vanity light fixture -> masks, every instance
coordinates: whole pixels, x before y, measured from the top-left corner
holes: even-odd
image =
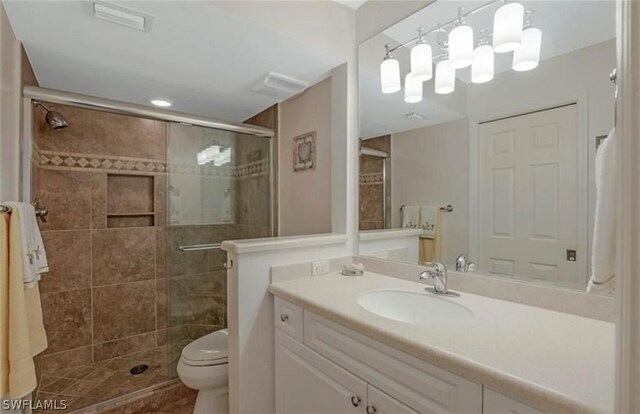
[[[463,8],[458,8],[458,18],[455,28],[451,30],[448,37],[449,59],[451,66],[455,69],[461,69],[467,67],[472,64],[473,54],[473,47],[474,43],[473,38],[473,30],[470,26],[466,24],[462,16]]]
[[[380,66],[382,92],[386,94],[398,92],[401,88],[400,73],[399,62],[391,55],[389,45],[386,45],[386,54]]]
[[[405,77],[405,81],[404,98],[405,102],[409,103],[413,103],[420,102],[423,97],[423,83],[419,80],[414,77],[412,73],[408,73]]]
[[[471,71],[471,79],[473,83],[479,84],[491,81],[494,77],[494,54],[493,47],[488,43],[488,39],[485,36],[480,42],[474,51],[473,56],[473,61]]]
[[[170,107],[172,106],[172,102],[166,99],[162,98],[154,98],[150,100],[150,103],[154,105],[154,106],[166,108],[166,107]]]
[[[540,29],[532,25],[531,18],[532,11],[527,11],[527,17],[522,37],[522,42],[520,47],[514,51],[513,58],[513,70],[518,71],[526,71],[531,70],[537,67],[539,63],[542,33]]]
[[[494,16],[493,48],[496,53],[503,53],[516,50],[520,45],[522,40],[523,30],[524,8],[522,4],[515,2],[507,2],[498,9]]]
[[[411,71],[414,80],[422,82],[430,80],[433,75],[432,47],[426,43],[423,37],[423,28],[418,28],[418,39],[415,46],[411,50]]]
[[[452,66],[448,60],[441,60],[436,66],[435,83],[435,87],[434,91],[438,94],[447,94],[452,93],[455,89],[455,70]]]
[[[418,102],[422,100],[422,85],[415,84],[430,80],[434,76],[433,61],[438,61],[435,68],[435,81],[434,89],[437,94],[448,94],[455,91],[456,71],[471,66],[471,82],[477,84],[489,82],[495,77],[495,53],[513,52],[512,68],[516,71],[524,71],[533,69],[539,65],[542,32],[531,23],[531,12],[527,11],[526,18],[523,4],[510,0],[492,0],[466,12],[460,7],[456,17],[429,30],[418,28],[418,36],[392,47],[386,43],[384,57],[380,67],[382,93],[388,94],[401,90],[400,64],[391,54],[402,47],[411,47],[411,71],[405,78],[405,89],[404,98],[406,102]],[[480,41],[474,50],[474,31],[465,19],[469,16],[489,9],[497,5],[500,7],[495,11],[493,33],[487,34],[485,29],[480,31]],[[433,33],[437,34],[437,46],[443,51],[436,56],[424,38]]]

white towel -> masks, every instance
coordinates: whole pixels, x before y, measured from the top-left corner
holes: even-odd
[[[437,212],[440,206],[420,206],[420,223],[419,227],[424,230],[423,236],[430,238],[434,238],[435,236],[436,228],[438,224],[437,221]]]
[[[609,133],[605,141],[598,149],[596,156],[595,174],[596,182],[596,202],[592,257],[592,271],[587,290],[591,293],[600,293],[613,290],[615,285],[616,249],[616,229],[617,225],[616,216],[616,205],[617,191],[616,187],[617,155],[617,141],[615,129]]]
[[[419,220],[419,206],[403,206],[401,213],[402,213],[402,228],[417,228]]]
[[[22,246],[23,253],[23,268],[24,282],[27,287],[33,287],[40,279],[41,274],[49,271],[49,268],[43,241],[37,222],[35,213],[35,209],[31,204],[22,202],[4,202],[3,205],[11,208],[11,215],[17,215],[19,220]]]

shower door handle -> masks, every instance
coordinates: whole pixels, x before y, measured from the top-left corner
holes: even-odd
[[[215,243],[211,244],[201,244],[182,246],[177,247],[177,250],[184,252],[195,251],[220,249],[221,247],[221,243]]]

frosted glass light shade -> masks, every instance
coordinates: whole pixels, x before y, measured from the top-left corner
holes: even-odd
[[[531,70],[537,67],[539,63],[541,44],[541,37],[542,35],[540,29],[534,27],[530,27],[524,30],[522,38],[522,44],[518,49],[514,51],[513,60],[513,70],[518,71],[526,71]]]
[[[413,103],[420,102],[423,97],[423,83],[419,80],[414,77],[412,73],[408,73],[405,78],[404,100],[408,103]]]
[[[471,78],[472,82],[478,84],[488,82],[494,78],[494,53],[492,45],[481,45],[474,50],[472,67],[471,70]]]
[[[401,88],[400,72],[399,63],[396,59],[392,58],[388,58],[383,60],[380,66],[381,82],[382,92],[386,94],[390,93],[394,93],[400,90]]]
[[[424,43],[420,43],[411,48],[411,72],[413,75],[413,79],[421,82],[430,80],[433,74],[432,61],[432,50],[430,45]]]
[[[435,77],[435,92],[439,94],[447,94],[452,93],[455,89],[455,70],[447,59],[439,62],[436,66]]]
[[[449,34],[449,61],[454,69],[461,69],[467,67],[472,64],[473,54],[473,29],[467,25],[462,25],[454,28]]]
[[[515,50],[520,46],[523,32],[524,6],[520,3],[512,2],[501,6],[496,12],[494,16],[493,48],[496,53],[503,53]]]

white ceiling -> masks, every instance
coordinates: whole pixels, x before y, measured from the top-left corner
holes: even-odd
[[[275,72],[312,84],[324,78],[332,68],[342,63],[338,58],[322,53],[295,40],[205,1],[126,1],[117,3],[154,16],[151,33],[141,32],[95,18],[92,13],[92,1],[29,1],[5,0],[4,4],[16,36],[22,41],[41,86],[146,105],[152,97],[164,97],[173,101],[175,110],[233,121],[240,122],[277,102],[275,98],[251,90],[268,72]]]
[[[370,137],[450,121],[451,113],[441,118],[436,111],[424,121],[413,121],[409,123],[401,115],[411,111],[410,108],[416,108],[419,113],[422,107],[426,110],[450,98],[429,93],[433,88],[433,80],[424,83],[425,98],[420,104],[405,104],[400,93],[385,95],[381,93],[379,85],[379,64],[384,54],[383,43],[398,44],[403,43],[417,35],[417,27],[423,27],[428,30],[455,17],[459,6],[469,10],[484,3],[479,1],[439,0],[426,7],[386,30],[382,33],[360,45],[360,82],[371,86],[360,90],[360,118],[362,137]],[[535,10],[533,21],[543,34],[541,53],[541,61],[615,38],[615,2],[611,0],[594,1],[576,0],[559,0],[549,1],[529,0],[522,2],[526,9]],[[487,29],[492,33],[493,17],[499,3],[487,9],[467,18],[467,22],[473,27],[476,37],[481,29]],[[467,90],[460,85],[470,88],[477,86],[469,83],[470,67],[456,72],[459,82],[453,95],[465,95]],[[511,70],[512,53],[496,54],[495,69],[496,74]],[[398,50],[394,55],[400,62],[402,76],[409,71],[409,47]],[[427,37],[436,55],[438,50],[436,35],[432,34]],[[466,115],[458,105],[458,115],[459,119]],[[381,125],[381,114],[385,114],[385,122]]]

